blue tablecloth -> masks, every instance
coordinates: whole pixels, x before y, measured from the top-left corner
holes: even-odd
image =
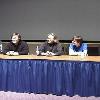
[[[34,60],[12,60],[4,59],[6,60],[1,59],[0,62],[0,91],[5,91],[24,92],[43,93],[47,94],[64,95],[66,95],[73,96],[77,94],[77,95],[84,96],[100,96],[100,62],[82,61],[75,61],[57,60]]]

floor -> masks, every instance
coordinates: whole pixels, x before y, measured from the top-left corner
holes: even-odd
[[[5,92],[1,91],[0,94],[0,100],[100,100],[100,97],[96,97],[92,96],[90,97],[81,97],[77,95],[72,97],[66,96],[67,95],[58,96],[50,94],[49,95],[43,94],[35,94],[31,93],[31,94],[26,93],[22,93],[10,92]]]

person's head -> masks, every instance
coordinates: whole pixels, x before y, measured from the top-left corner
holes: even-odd
[[[58,41],[57,37],[54,33],[50,33],[49,35],[48,33],[48,38],[47,39],[48,43],[55,43],[53,42],[57,43]]]
[[[18,44],[21,39],[21,35],[18,33],[13,33],[11,37],[12,43],[17,44]]]
[[[72,43],[78,47],[80,46],[83,40],[81,36],[74,36],[72,39]]]

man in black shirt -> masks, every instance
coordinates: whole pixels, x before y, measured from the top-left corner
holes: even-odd
[[[12,41],[10,43],[9,42],[5,48],[4,47],[3,53],[9,55],[28,55],[29,51],[29,49],[28,44],[24,41],[21,40],[21,35],[18,33],[13,33],[12,37],[11,38]]]
[[[36,55],[41,55],[52,56],[61,55],[62,53],[62,47],[58,40],[56,35],[54,33],[50,33],[52,34],[49,34],[46,42],[39,47],[41,48],[37,48],[36,53],[38,54]]]

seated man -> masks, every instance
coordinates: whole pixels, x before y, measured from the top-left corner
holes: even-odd
[[[12,41],[9,43],[7,45],[4,49],[3,52],[3,54],[12,55],[28,55],[29,51],[29,48],[26,42],[21,40],[21,35],[18,33],[13,33],[11,39]]]
[[[48,35],[47,41],[43,44],[42,44],[38,50],[38,47],[36,51],[37,55],[53,56],[60,55],[62,54],[62,47],[58,40],[56,35],[53,33],[52,33]]]
[[[72,42],[69,47],[69,55],[87,55],[87,44],[85,43],[83,43],[83,41],[82,37],[78,36],[74,36],[72,39]]]

